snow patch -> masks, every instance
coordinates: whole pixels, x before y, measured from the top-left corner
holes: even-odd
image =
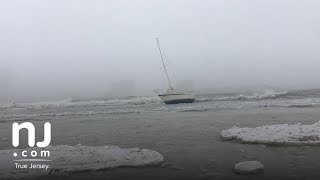
[[[264,168],[264,165],[258,161],[245,161],[235,164],[234,168],[232,169],[236,172],[242,174],[252,174],[262,172]]]
[[[80,146],[59,145],[57,146],[49,146],[45,148],[30,148],[18,150],[14,149],[0,150],[0,178],[19,178],[29,176],[33,176],[55,174],[61,174],[70,172],[105,169],[120,167],[138,167],[152,165],[157,165],[163,163],[164,157],[160,153],[151,150],[139,148],[131,148],[123,149],[117,146]],[[50,169],[46,170],[16,169],[14,160],[21,159],[21,152],[26,149],[29,153],[32,150],[49,150],[50,152],[49,162],[33,162],[35,163],[50,164]],[[16,152],[18,153],[18,157],[12,156]],[[29,162],[19,162],[21,163],[30,164]]]
[[[222,131],[221,134],[222,139],[227,140],[237,140],[244,143],[254,143],[272,145],[320,145],[320,121],[316,123],[311,125],[303,125],[299,123],[294,125],[284,124],[257,127],[253,128],[244,127],[246,128],[233,127],[229,129]]]

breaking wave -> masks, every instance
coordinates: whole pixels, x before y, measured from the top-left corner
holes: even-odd
[[[260,105],[260,107],[278,107],[295,108],[302,108],[319,107],[320,105],[320,98],[306,98],[302,99],[285,99],[277,101],[269,101],[265,104],[264,105]]]
[[[14,101],[10,104],[0,106],[0,109],[9,108],[19,108],[36,109],[55,108],[76,107],[84,107],[105,106],[113,106],[134,105],[141,105],[149,103],[158,103],[160,102],[159,98],[155,97],[128,97],[126,98],[111,99],[103,100],[75,100],[71,98],[63,99],[65,100],[54,101],[34,102],[28,103],[20,102],[16,102]]]
[[[221,101],[240,100],[258,100],[267,99],[271,99],[284,96],[285,95],[289,93],[286,91],[280,91],[268,90],[270,89],[266,90],[262,93],[243,94],[235,94],[231,96],[224,96],[208,98],[200,98],[195,101],[200,102],[204,102],[217,101]]]
[[[269,90],[265,90],[265,92],[261,94],[257,93],[255,93],[252,95],[247,96],[243,95],[240,94],[239,99],[263,99],[276,98],[280,96],[286,95],[289,92],[285,91],[277,91]]]
[[[160,104],[161,100],[156,96],[142,97],[132,96],[124,98],[104,99],[89,99],[85,100],[68,98],[63,100],[53,101],[31,102],[20,102],[14,101],[10,104],[0,105],[0,109],[20,108],[31,109],[43,109],[56,108],[79,107],[85,107],[108,106],[120,106],[124,107],[129,106],[151,104]],[[284,97],[288,92],[287,91],[283,91],[265,90],[264,92],[260,93],[233,94],[226,95],[222,95],[216,94],[212,96],[210,95],[206,95],[203,97],[200,96],[196,98],[196,102],[226,101],[247,100],[253,100],[272,99],[280,97]]]
[[[37,109],[48,108],[63,107],[67,107],[72,104],[72,98],[67,98],[67,99],[56,101],[52,101],[34,102],[29,103],[19,102],[13,102],[11,106],[11,108],[22,108]]]
[[[141,111],[137,109],[126,109],[122,110],[120,109],[118,110],[110,110],[90,111],[86,111],[68,112],[48,113],[27,114],[22,113],[20,114],[0,114],[0,122],[6,122],[14,120],[20,120],[31,119],[35,120],[35,118],[52,117],[74,116],[81,116],[100,115],[107,115],[126,114],[137,114],[141,113]]]

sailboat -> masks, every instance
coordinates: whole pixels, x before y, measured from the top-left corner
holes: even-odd
[[[160,46],[159,40],[157,37],[156,39],[160,55],[165,73],[167,78],[169,88],[164,92],[161,90],[155,90],[155,92],[165,104],[169,104],[188,103],[192,103],[196,100],[195,99],[193,94],[186,93],[181,90],[175,89],[173,87],[170,80],[166,66],[164,61],[162,52]]]

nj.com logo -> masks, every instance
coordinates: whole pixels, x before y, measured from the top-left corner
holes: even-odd
[[[43,148],[49,146],[51,141],[51,124],[47,121],[44,125],[44,139],[43,141],[39,141],[35,144],[35,127],[32,123],[28,122],[25,122],[20,124],[16,123],[13,123],[12,128],[12,144],[14,147],[18,147],[20,143],[20,131],[21,129],[25,129],[27,130],[28,138],[28,143],[29,147],[34,147],[35,145],[38,147]],[[22,151],[21,150],[21,154],[15,153],[12,154],[16,157],[19,156],[26,158],[31,156],[32,158],[39,157],[49,157],[51,152],[47,151],[40,151],[32,150],[29,152],[26,150]]]

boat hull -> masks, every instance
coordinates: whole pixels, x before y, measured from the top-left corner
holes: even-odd
[[[180,99],[178,100],[164,101],[165,104],[172,104],[187,103],[192,103],[196,100],[194,99]]]
[[[167,104],[171,104],[188,103],[193,103],[195,101],[195,97],[194,99],[193,95],[185,94],[166,94],[164,95],[159,95],[159,96],[164,103]]]

